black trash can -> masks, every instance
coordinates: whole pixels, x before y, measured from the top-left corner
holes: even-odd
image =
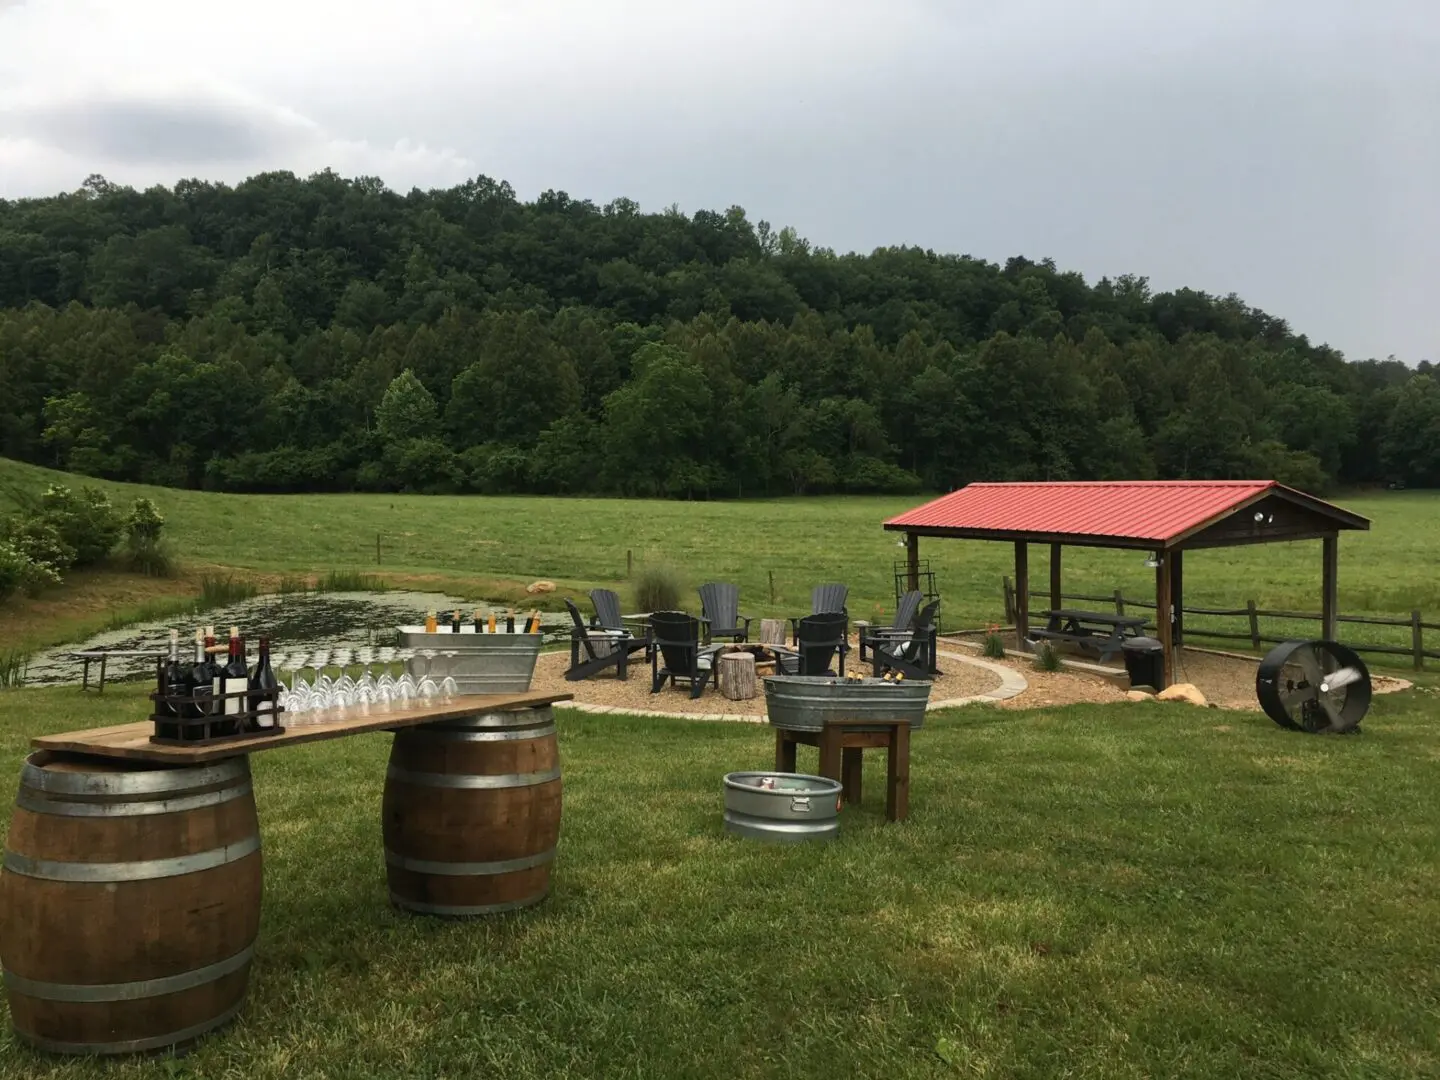
[[[1166,688],[1163,661],[1164,646],[1157,638],[1143,636],[1126,639],[1122,646],[1127,673],[1132,687],[1149,687],[1158,692]]]

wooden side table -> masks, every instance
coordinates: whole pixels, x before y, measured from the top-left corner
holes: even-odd
[[[847,803],[858,805],[861,801],[863,754],[864,749],[885,749],[887,754],[886,797],[886,818],[890,821],[902,821],[908,817],[910,725],[908,720],[882,721],[867,719],[830,721],[820,732],[776,728],[776,771],[796,772],[797,746],[801,743],[819,748],[819,774],[842,782],[843,798]]]

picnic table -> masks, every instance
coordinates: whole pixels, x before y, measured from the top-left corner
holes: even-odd
[[[1048,621],[1045,629],[1033,629],[1029,632],[1033,638],[1060,641],[1071,645],[1084,652],[1094,653],[1102,663],[1121,651],[1126,638],[1140,636],[1147,620],[1142,616],[1130,616],[1074,609],[1054,609],[1039,612]]]
[[[103,693],[106,677],[106,668],[109,657],[143,657],[154,661],[165,658],[164,650],[153,649],[149,650],[117,650],[96,649],[69,653],[69,659],[83,661],[82,681],[81,692],[89,690],[90,667],[92,662],[99,661],[99,675],[97,692]]]

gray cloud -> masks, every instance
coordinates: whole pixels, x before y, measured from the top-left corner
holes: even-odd
[[[285,132],[263,118],[216,102],[184,102],[116,98],[79,101],[27,110],[19,114],[19,127],[32,138],[76,156],[123,164],[148,165],[183,163],[198,165],[256,161],[285,147]]]

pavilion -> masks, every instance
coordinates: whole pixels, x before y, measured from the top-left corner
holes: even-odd
[[[918,588],[920,537],[1014,542],[1017,641],[1023,650],[1030,635],[1028,553],[1029,544],[1049,544],[1051,608],[1062,608],[1061,549],[1067,545],[1151,551],[1155,568],[1157,636],[1164,647],[1165,681],[1173,680],[1176,650],[1183,644],[1183,564],[1186,550],[1286,541],[1321,540],[1321,637],[1336,640],[1338,535],[1341,530],[1369,530],[1370,520],[1274,481],[1126,481],[1096,482],[973,483],[884,522],[884,529],[905,533],[910,587]]]

